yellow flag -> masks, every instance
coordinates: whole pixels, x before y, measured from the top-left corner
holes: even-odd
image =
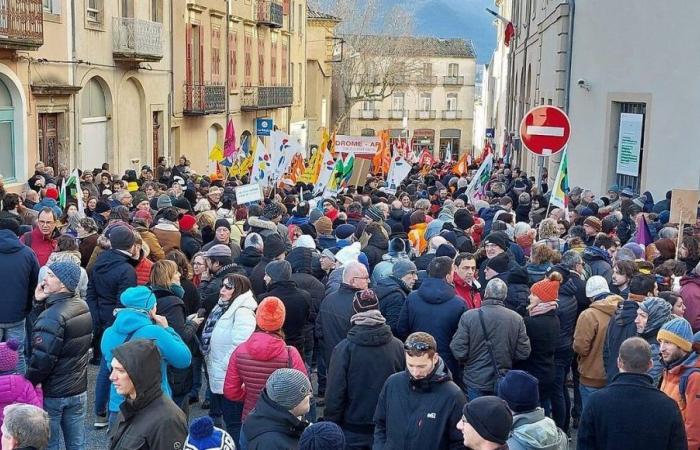
[[[219,162],[217,161],[222,161],[224,158],[223,151],[217,142],[212,148],[209,155],[209,160]]]

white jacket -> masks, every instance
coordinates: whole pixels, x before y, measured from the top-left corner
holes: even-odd
[[[236,298],[228,309],[216,323],[211,336],[209,353],[206,358],[210,389],[214,394],[223,394],[224,380],[230,357],[237,347],[251,336],[255,329],[256,324],[255,311],[257,304],[252,291],[247,291]]]

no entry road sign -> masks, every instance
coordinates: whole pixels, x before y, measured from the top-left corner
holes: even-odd
[[[569,119],[565,112],[558,108],[553,106],[541,106],[531,109],[524,117],[520,126],[520,131],[521,141],[528,150],[539,156],[550,156],[560,151],[567,145],[570,135],[571,128]]]

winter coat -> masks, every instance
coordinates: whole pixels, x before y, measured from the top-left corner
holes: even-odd
[[[378,298],[379,304],[379,309],[382,315],[386,318],[386,323],[390,328],[394,336],[398,335],[397,327],[400,314],[406,298],[411,291],[407,287],[403,281],[392,276],[381,279],[373,289]]]
[[[529,263],[525,266],[528,273],[528,283],[531,285],[542,280],[552,267],[552,263],[547,262],[540,264],[535,264]]]
[[[95,233],[80,240],[79,249],[81,256],[81,267],[86,268],[89,262],[96,245],[97,245],[97,241],[100,235]],[[153,251],[151,248],[151,252]]]
[[[556,314],[559,319],[559,335],[557,342],[556,353],[559,355],[570,355],[573,341],[574,328],[576,324],[579,301],[588,302],[585,292],[585,281],[578,274],[567,269],[561,266],[555,266],[554,269],[563,275],[564,279],[559,290],[558,306],[556,310]]]
[[[157,237],[152,231],[147,228],[143,227],[135,227],[136,231],[138,232],[142,239],[144,243],[146,243],[150,251],[149,258],[154,262],[165,258],[165,253],[159,242]]]
[[[48,208],[52,209],[57,217],[61,217],[63,213],[60,206],[58,205],[57,201],[52,198],[45,197],[33,207],[33,210],[39,212],[44,208]]]
[[[181,231],[181,247],[182,251],[186,256],[188,260],[191,260],[194,255],[201,250],[202,244],[200,237],[190,232]]]
[[[416,255],[420,255],[424,253],[427,247],[427,242],[425,238],[425,232],[427,227],[427,223],[417,223],[419,224],[412,225],[408,234],[408,238],[411,246]]]
[[[700,368],[700,358],[697,353],[690,353],[681,363],[665,370],[663,374],[663,379],[660,390],[677,403],[684,421],[687,440],[688,445],[688,449],[695,449],[700,448],[700,372],[688,375],[685,393],[685,401],[682,400],[679,387],[681,378],[685,372],[693,368]],[[656,411],[648,409],[650,411]]]
[[[38,260],[39,266],[45,266],[50,255],[55,250],[56,244],[55,240],[52,238],[46,238],[41,232],[38,227],[34,227],[31,231],[22,235],[20,241],[32,250],[35,254]]]
[[[81,394],[87,391],[87,362],[92,340],[92,320],[88,305],[74,293],[67,292],[50,294],[43,302],[37,302],[35,308],[38,318],[33,326],[31,340],[33,352],[28,362],[25,377],[35,385],[41,384],[46,398],[63,398]]]
[[[369,267],[369,271],[371,274],[377,264],[379,264],[388,250],[388,234],[385,236],[381,231],[377,231],[369,237],[368,245],[363,248],[362,250],[368,258]]]
[[[635,321],[639,304],[637,301],[629,300],[624,300],[619,303],[614,315],[608,324],[605,342],[603,349],[603,357],[607,383],[611,383],[613,378],[619,371],[617,364],[620,346],[627,338],[637,336],[637,331]]]
[[[9,405],[19,403],[28,404],[43,408],[43,394],[40,386],[35,386],[23,376],[19,374],[6,374],[0,376],[0,425],[4,420],[4,408]]]
[[[469,310],[459,318],[459,326],[450,344],[451,353],[459,361],[464,363],[463,380],[465,386],[493,393],[497,376],[494,372],[494,366],[486,342],[490,342],[499,371],[504,372],[511,369],[514,361],[527,359],[530,354],[531,346],[526,330],[523,318],[513,311],[505,307],[502,301],[494,299],[485,298],[480,309]],[[484,323],[488,337],[484,336],[478,311],[482,311]]]
[[[392,252],[382,255],[382,261],[375,266],[371,274],[371,279],[372,285],[376,286],[379,281],[392,275],[393,267],[396,262],[400,260],[409,260],[408,256],[405,252],[397,253]]]
[[[468,310],[480,307],[481,303],[481,296],[479,291],[481,287],[476,279],[470,285],[460,278],[456,271],[453,275],[453,280],[456,294],[464,300]]]
[[[456,426],[462,417],[462,410],[466,400],[464,394],[453,381],[450,373],[440,357],[433,373],[423,380],[414,380],[406,370],[390,376],[381,390],[374,415],[375,428],[373,450],[442,450],[462,448],[463,436]]]
[[[436,256],[436,253],[425,253],[415,258],[414,262],[416,266],[417,270],[427,270],[429,265],[433,261]]]
[[[373,417],[380,393],[388,377],[405,369],[405,356],[402,342],[393,336],[388,325],[359,325],[355,324],[350,330],[346,339],[342,340],[334,350],[329,364],[324,415],[325,419],[336,423],[347,431],[372,435],[374,431]]]
[[[319,341],[326,364],[330,363],[332,352],[336,345],[348,336],[347,334],[351,327],[350,319],[355,313],[352,305],[355,294],[358,290],[342,282],[338,290],[327,295],[322,302],[319,312],[316,319],[315,328],[316,337]]]
[[[189,367],[191,360],[191,352],[181,338],[171,326],[164,328],[160,325],[154,324],[149,315],[145,311],[128,308],[117,310],[115,321],[113,325],[105,330],[101,342],[101,350],[105,361],[111,362],[113,356],[112,351],[117,347],[127,341],[128,336],[131,336],[130,342],[141,339],[150,340],[155,343],[161,355],[160,365],[161,383],[162,391],[169,396],[172,395],[167,376],[166,364],[176,368],[183,369]],[[124,397],[117,393],[116,389],[110,385],[109,411],[114,412],[119,411],[120,406],[124,401]]]
[[[142,248],[141,255],[137,261],[135,261],[134,269],[135,269],[137,281],[137,285],[142,286],[148,284],[150,279],[150,275],[151,269],[154,263],[145,256]]]
[[[217,322],[211,335],[209,352],[205,357],[210,388],[214,394],[223,394],[223,387],[226,372],[231,355],[239,345],[247,340],[253,333],[256,325],[255,314],[257,304],[251,291],[247,291],[234,299],[227,309]]]
[[[618,373],[608,386],[591,395],[583,412],[578,430],[577,443],[577,450],[636,450],[640,449],[679,450],[689,448],[698,448],[698,441],[694,447],[687,446],[682,416],[674,400],[657,389],[648,375],[633,373]]]
[[[2,287],[3,294],[0,298],[0,323],[14,323],[25,319],[31,310],[39,269],[38,261],[34,252],[21,243],[15,234],[9,230],[0,230],[0,273],[13,275],[3,277]]]
[[[526,371],[538,379],[539,383],[538,386],[541,399],[548,399],[552,391],[556,371],[554,355],[558,342],[560,327],[559,319],[556,314],[556,310],[554,309],[539,315],[525,317],[524,320],[527,335],[530,341],[531,351],[527,359],[515,363],[514,368]]]
[[[247,439],[249,450],[296,450],[302,433],[309,423],[294,416],[287,410],[272,401],[265,390],[263,390],[254,409],[248,416],[242,427],[242,431]]]
[[[183,448],[187,435],[187,421],[185,415],[175,403],[162,391],[160,383],[162,367],[158,351],[150,342],[140,341],[138,346],[122,350],[120,360],[133,382],[136,392],[136,398],[125,401],[121,404],[117,423],[110,435],[110,450],[154,450]]]
[[[659,328],[655,328],[639,335],[639,337],[645,339],[650,346],[651,352],[652,367],[647,371],[647,375],[653,378],[653,386],[658,386],[664,369],[663,362],[660,353],[660,344],[657,339]]]
[[[233,261],[245,270],[246,276],[250,277],[254,267],[259,263],[262,257],[262,252],[254,247],[247,247],[242,250],[240,255]]]
[[[695,274],[691,274],[681,278],[680,283],[681,287],[680,294],[684,301],[686,308],[684,316],[691,326],[694,333],[700,332],[700,276]]]
[[[574,333],[573,349],[578,355],[578,368],[580,375],[581,384],[592,387],[604,387],[606,383],[605,371],[603,357],[603,349],[607,332],[608,323],[611,319],[617,308],[618,303],[623,300],[619,296],[611,295],[601,300],[594,301],[589,308],[582,312],[577,321]]]
[[[336,238],[332,235],[318,235],[316,239],[317,246],[321,251],[326,249],[330,249],[336,246]]]
[[[598,275],[606,279],[609,286],[612,282],[612,274],[613,272],[609,255],[606,250],[599,247],[586,247],[582,255],[584,261],[591,270],[587,277]]]
[[[529,278],[527,270],[523,267],[517,267],[507,272],[507,275],[503,281],[506,282],[508,288],[505,303],[504,301],[505,306],[517,312],[522,316],[526,316],[527,306],[529,303],[529,297],[530,293],[528,281]]]
[[[181,235],[178,227],[173,224],[167,223],[159,223],[151,229],[156,237],[165,254],[174,249],[181,249]]]
[[[234,259],[238,258],[241,254],[241,248],[238,242],[234,241],[233,237],[230,237],[228,243],[225,243],[215,238],[211,241],[201,247],[201,251],[206,251],[215,245],[224,245],[228,246],[231,250],[232,258]]]
[[[292,346],[287,345],[282,338],[274,334],[261,331],[256,331],[232,353],[226,372],[223,393],[227,399],[233,401],[244,401],[242,417],[243,422],[254,407],[269,377],[275,370],[283,368],[293,368],[301,371],[306,374],[306,368],[299,352]]]
[[[455,247],[458,252],[462,252],[473,253],[475,250],[474,242],[470,235],[466,234],[463,230],[456,228],[452,230],[456,234]]]
[[[428,278],[423,282],[419,288],[408,295],[400,313],[397,329],[400,338],[404,339],[413,332],[422,331],[431,334],[437,342],[437,350],[452,373],[459,374],[457,363],[449,349],[450,343],[459,323],[461,316],[467,309],[463,300],[455,294],[454,287],[448,284],[444,279]]]
[[[550,418],[546,417],[542,408],[537,408],[534,410],[526,413],[516,414],[513,417],[513,425],[511,435],[507,442],[508,450],[569,450],[568,436],[562,430],[557,427],[554,421]]]
[[[311,322],[311,316],[313,309],[312,301],[309,293],[300,288],[292,281],[281,281],[272,283],[268,287],[269,290],[257,296],[258,302],[260,302],[265,298],[271,296],[279,298],[285,306],[286,313],[283,328],[286,343],[297,348],[300,354],[304,354],[305,330]]]
[[[218,301],[224,277],[229,274],[234,273],[245,275],[245,272],[235,264],[222,266],[210,280],[202,280],[198,288],[200,294],[202,306],[205,310],[208,315],[216,305]]]
[[[89,277],[87,293],[87,300],[96,328],[106,328],[114,322],[114,309],[120,306],[119,297],[127,288],[137,286],[137,279],[135,270],[133,266],[134,262],[130,256],[122,251],[109,249],[100,253]]]
[[[268,289],[264,280],[265,274],[265,268],[269,262],[273,261],[272,260],[263,256],[260,260],[258,264],[254,267],[248,277],[251,283],[253,293],[257,296],[263,293]]]

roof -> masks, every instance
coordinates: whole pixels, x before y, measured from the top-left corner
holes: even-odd
[[[328,14],[315,10],[308,6],[307,7],[307,19],[326,20],[341,22],[341,19],[335,16]]]
[[[447,39],[434,37],[394,36],[370,35],[352,35],[346,37],[350,44],[354,39],[359,39],[363,41],[361,46],[363,49],[378,49],[387,48],[387,41],[390,41],[392,45],[400,45],[406,48],[406,53],[414,56],[425,57],[444,57],[467,58],[476,58],[476,52],[472,41],[459,38],[451,38]]]

